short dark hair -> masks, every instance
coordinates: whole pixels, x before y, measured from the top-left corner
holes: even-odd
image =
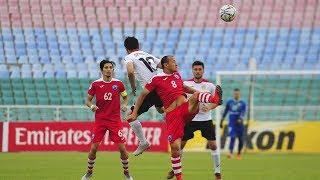
[[[172,57],[172,55],[167,55],[163,57],[162,56],[161,62],[160,62],[162,66],[163,69],[165,63],[168,63],[170,57]]]
[[[109,63],[112,64],[113,69],[115,66],[115,62],[108,60],[105,59],[101,61],[100,64],[100,70],[102,71],[105,64]]]
[[[197,61],[199,60],[195,61],[194,61],[192,65],[192,67],[197,66],[195,65],[199,65],[203,67],[204,69],[204,63],[201,61]]]
[[[240,93],[240,89],[239,88],[235,88],[234,91],[239,91]]]
[[[130,36],[126,38],[124,42],[124,45],[127,50],[130,50],[139,49],[139,42],[137,38],[136,40],[136,38],[132,36],[131,38]]]

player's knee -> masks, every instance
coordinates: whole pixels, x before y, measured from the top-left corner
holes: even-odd
[[[208,142],[209,149],[215,151],[217,148],[216,144],[213,142],[209,143]]]
[[[178,144],[174,143],[175,144],[171,144],[171,154],[175,156],[179,156],[180,154],[180,146]]]
[[[99,144],[95,143],[91,145],[91,147],[90,152],[95,154],[97,152]]]
[[[194,92],[196,93],[193,93],[191,97],[188,99],[191,101],[197,101],[198,95],[199,97],[199,92]]]

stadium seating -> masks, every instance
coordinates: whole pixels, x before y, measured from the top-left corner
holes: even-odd
[[[256,59],[258,69],[263,70],[320,70],[320,2],[315,0],[268,0],[264,1],[256,0],[244,0],[233,2],[239,13],[234,22],[226,23],[220,20],[217,12],[220,6],[228,2],[221,0],[180,0],[176,1],[162,0],[124,0],[118,1],[112,0],[66,1],[40,0],[18,1],[0,0],[0,61],[1,93],[0,104],[7,105],[15,104],[20,105],[30,104],[34,105],[41,104],[64,105],[83,104],[83,97],[89,84],[89,80],[99,77],[97,62],[104,58],[109,58],[115,61],[117,65],[116,77],[120,79],[126,79],[125,71],[122,61],[126,53],[122,43],[125,36],[134,35],[139,39],[143,50],[150,52],[159,57],[168,54],[172,54],[176,56],[181,69],[189,69],[193,60],[200,59],[206,63],[206,74],[213,79],[217,70],[247,70],[250,57]],[[259,105],[296,105],[302,102],[308,105],[319,105],[319,92],[311,88],[308,97],[296,97],[294,93],[289,92],[279,94],[275,93],[272,99],[261,98],[257,97],[254,102]],[[304,86],[319,88],[319,79],[309,79],[305,82],[287,79],[276,82],[283,87],[296,87],[298,95]],[[38,113],[42,116],[30,117],[34,114],[20,110],[16,118],[20,119],[19,113],[27,114],[28,119],[45,119],[48,115],[51,119],[56,114],[44,110]],[[81,113],[66,113],[65,119],[73,119]],[[187,78],[191,76],[192,71],[182,71],[183,77]],[[243,84],[234,82],[231,87],[242,87]],[[256,93],[263,95],[265,91],[261,88]],[[226,91],[226,97],[230,96],[231,91]],[[89,116],[85,114],[79,119],[84,119]],[[229,83],[225,83],[225,88],[229,88]]]

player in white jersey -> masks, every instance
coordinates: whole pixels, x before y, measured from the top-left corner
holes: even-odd
[[[213,125],[212,118],[210,110],[214,109],[218,105],[207,103],[200,103],[199,108],[199,112],[192,120],[192,121],[186,124],[184,130],[184,135],[182,139],[181,145],[181,149],[184,148],[188,140],[194,138],[194,131],[200,130],[203,137],[207,139],[208,143],[208,146],[211,151],[211,155],[213,160],[214,173],[216,180],[221,180],[220,163],[220,155],[217,150],[215,133],[215,129]],[[192,64],[193,78],[184,82],[185,85],[194,89],[200,92],[214,92],[216,86],[203,78],[204,70],[204,63],[200,61],[196,61]],[[172,179],[174,176],[172,171],[168,173],[167,179]],[[188,99],[189,97],[192,95],[188,95]]]
[[[124,42],[124,45],[128,54],[124,60],[127,70],[128,76],[133,94],[135,95],[136,91],[136,81],[135,77],[139,81],[141,86],[143,87],[150,81],[153,76],[157,74],[157,68],[161,68],[160,60],[154,56],[150,54],[140,50],[138,40],[134,37],[127,37]],[[151,145],[147,141],[143,133],[141,123],[137,120],[127,119],[132,129],[138,138],[140,142],[138,148],[133,154],[137,156],[147,149]],[[159,112],[162,113],[162,108],[163,104],[159,97],[155,91],[153,91],[146,97],[138,112],[138,116],[143,113],[148,111],[150,107],[154,105]],[[134,105],[131,109],[132,110],[134,109]]]

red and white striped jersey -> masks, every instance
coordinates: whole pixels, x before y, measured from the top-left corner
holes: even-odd
[[[193,88],[200,92],[205,92],[212,93],[215,91],[215,87],[217,87],[212,83],[211,83],[207,80],[203,79],[200,83],[197,83],[193,80],[195,79],[185,80],[184,83],[185,85]],[[199,109],[199,113],[196,115],[192,121],[207,121],[212,119],[211,111],[205,112],[202,111],[201,108],[205,103],[200,103]],[[192,94],[188,94],[188,99],[191,95]]]

